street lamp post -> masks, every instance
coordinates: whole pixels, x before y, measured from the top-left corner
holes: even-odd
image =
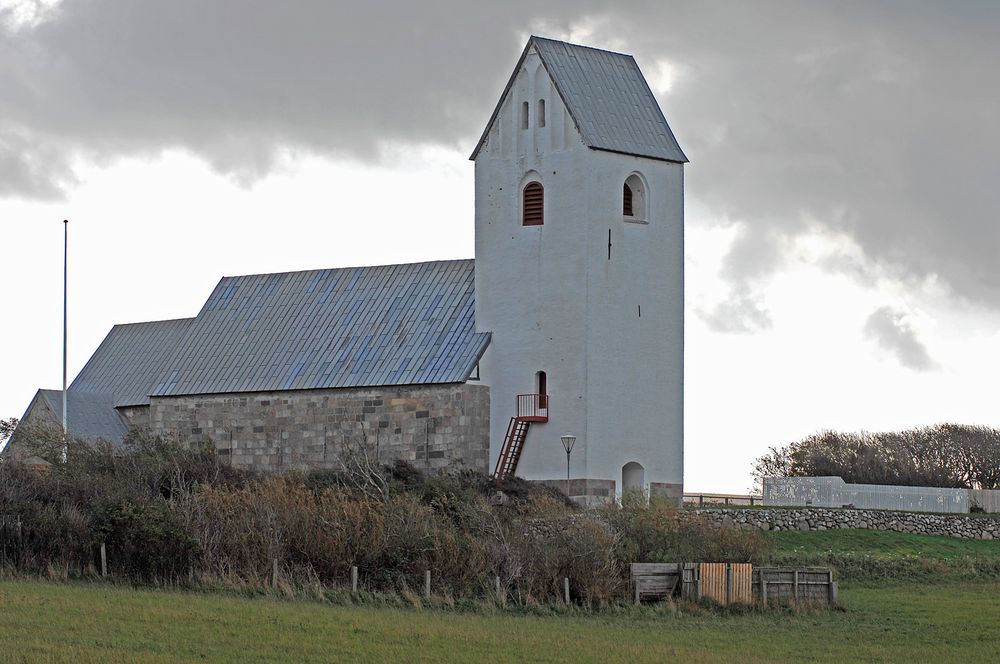
[[[570,464],[570,458],[571,452],[576,440],[576,436],[566,433],[560,437],[560,439],[567,455],[566,496],[569,497]]]

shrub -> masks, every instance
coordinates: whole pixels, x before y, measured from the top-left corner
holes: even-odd
[[[617,555],[621,560],[648,562],[678,562],[689,561],[744,562],[758,561],[768,556],[770,549],[768,542],[759,530],[731,527],[718,527],[702,517],[678,510],[664,500],[653,497],[647,508],[640,496],[626,496],[621,506],[611,506],[605,509],[606,518],[619,536]]]
[[[180,514],[172,510],[167,502],[160,497],[143,503],[127,497],[116,499],[102,499],[93,508],[93,530],[106,545],[109,563],[119,575],[147,580],[175,579],[188,573],[197,552],[197,545],[185,527]]]
[[[50,568],[76,574],[93,573],[99,543],[107,543],[110,573],[118,578],[152,581],[196,579],[249,589],[270,585],[276,560],[281,588],[327,588],[347,582],[352,565],[359,568],[362,587],[369,592],[407,593],[422,586],[425,570],[432,570],[434,591],[456,602],[494,596],[497,577],[504,600],[522,604],[562,601],[563,578],[570,578],[573,601],[590,606],[607,605],[627,596],[627,564],[633,561],[749,560],[764,551],[760,533],[715,528],[706,521],[655,501],[648,505],[634,497],[601,510],[580,510],[556,490],[514,478],[498,483],[483,474],[460,469],[428,476],[404,461],[382,466],[361,452],[334,470],[268,475],[234,470],[218,460],[211,446],[190,448],[136,431],[119,448],[71,441],[68,460],[42,475],[11,464],[0,465],[0,514],[18,515],[24,525],[23,536],[11,561],[20,570],[41,573]],[[502,501],[494,500],[499,489],[505,493]]]
[[[825,431],[781,447],[773,447],[755,461],[752,473],[758,492],[764,477],[785,476],[839,476],[847,483],[991,489],[1000,487],[1000,430],[988,427],[950,424],[932,426],[895,432],[870,432],[848,433]]]

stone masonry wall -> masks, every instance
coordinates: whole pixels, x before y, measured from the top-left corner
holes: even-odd
[[[119,414],[123,417],[130,427],[149,427],[149,416],[150,406],[140,405],[137,406],[125,406],[116,408]]]
[[[568,481],[563,479],[541,480],[531,480],[538,484],[552,487],[567,494],[571,499],[581,505],[591,507],[602,506],[616,499],[616,482],[612,480],[585,478],[573,478]],[[682,506],[682,485],[662,483],[649,483],[649,495],[667,499],[672,502],[678,507]]]
[[[651,496],[658,496],[673,502],[678,507],[683,506],[683,485],[678,483],[672,483],[650,482],[649,487],[649,492]]]
[[[583,506],[591,507],[604,505],[615,498],[615,481],[611,480],[579,478],[573,478],[568,481],[563,479],[541,480],[532,480],[532,482],[545,486],[549,486],[567,494],[570,499]]]
[[[220,454],[236,467],[277,470],[338,467],[344,447],[363,448],[380,463],[403,459],[422,469],[439,469],[457,464],[487,473],[489,461],[489,387],[465,382],[460,384],[294,391],[152,398],[149,413],[150,428],[154,433],[172,434],[191,444],[212,440]]]
[[[958,538],[987,540],[1000,539],[1000,517],[988,516],[967,516],[874,510],[813,508],[797,509],[720,509],[695,509],[690,511],[704,515],[720,525],[732,525],[779,531],[813,531],[833,529],[863,529],[947,536]]]

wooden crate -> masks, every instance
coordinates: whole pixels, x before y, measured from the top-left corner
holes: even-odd
[[[753,566],[748,563],[700,563],[699,572],[698,597],[707,598],[722,604],[739,603],[750,604],[754,601],[752,581]]]
[[[679,563],[632,563],[630,569],[632,586],[636,604],[640,603],[643,598],[653,598],[660,599],[672,596],[681,582],[683,565]]]
[[[837,602],[838,589],[831,570],[827,568],[758,568],[754,570],[753,587],[755,599],[760,602],[766,604],[771,602],[833,604]]]
[[[827,568],[795,568],[755,567],[748,563],[632,563],[631,568],[631,587],[636,603],[646,599],[660,599],[676,595],[689,599],[709,598],[721,604],[740,603],[746,604],[779,602],[792,603],[836,604],[838,589],[831,570]]]

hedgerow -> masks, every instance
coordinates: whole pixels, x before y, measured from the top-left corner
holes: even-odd
[[[66,460],[40,472],[9,461],[0,464],[0,559],[19,573],[83,576],[100,574],[100,545],[105,547],[109,575],[132,582],[206,584],[245,588],[271,586],[276,580],[287,586],[345,587],[355,566],[364,590],[408,594],[423,587],[425,570],[432,572],[434,593],[458,600],[483,597],[525,605],[554,602],[562,597],[564,578],[570,578],[573,601],[590,606],[606,605],[627,597],[627,565],[634,561],[751,561],[765,555],[765,541],[758,531],[718,528],[663,503],[629,497],[600,509],[580,509],[555,490],[516,479],[501,483],[468,469],[427,475],[407,463],[375,464],[363,455],[345,456],[337,470],[265,474],[231,468],[210,447],[189,448],[171,440],[135,432],[119,447],[71,441]]]

